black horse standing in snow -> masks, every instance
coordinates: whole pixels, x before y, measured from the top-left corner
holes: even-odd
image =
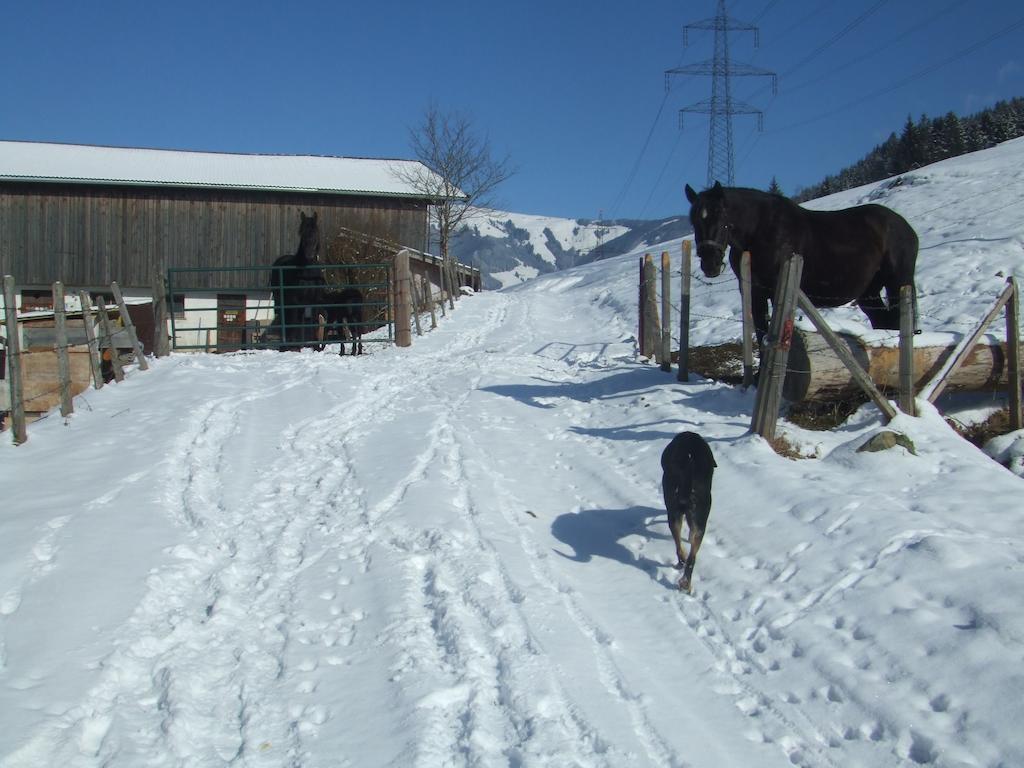
[[[274,296],[275,316],[268,330],[271,335],[280,336],[280,349],[299,348],[305,344],[315,342],[317,333],[316,305],[325,285],[323,273],[319,265],[320,237],[317,212],[309,217],[300,211],[299,244],[296,253],[282,256],[273,262],[269,284]]]
[[[782,265],[791,254],[800,254],[804,260],[800,287],[816,307],[837,307],[854,300],[875,329],[899,329],[899,288],[913,284],[919,237],[903,217],[882,205],[872,204],[834,211],[811,211],[782,196],[752,189],[724,187],[718,183],[699,194],[686,184],[686,195],[691,205],[690,217],[702,271],[708,277],[717,277],[723,269],[726,249],[730,247],[729,262],[738,279],[743,250],[751,253],[752,311],[759,344],[768,330],[768,309]],[[880,295],[885,288],[886,302]]]

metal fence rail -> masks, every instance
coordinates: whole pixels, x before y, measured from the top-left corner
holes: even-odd
[[[392,266],[382,264],[319,264],[314,267],[280,266],[203,268],[168,268],[167,273],[167,294],[171,303],[170,319],[172,348],[177,351],[201,351],[222,352],[256,349],[297,349],[305,347],[322,348],[325,344],[338,343],[340,329],[330,325],[328,320],[342,310],[356,310],[359,319],[346,322],[351,335],[360,336],[363,343],[390,344],[394,342],[393,312],[391,302]],[[239,278],[226,287],[210,288],[209,276],[224,273],[236,274]],[[360,300],[339,301],[341,292],[353,288],[358,290]]]

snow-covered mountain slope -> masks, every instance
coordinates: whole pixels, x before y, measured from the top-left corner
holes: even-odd
[[[640,221],[628,220],[611,222],[567,219],[480,209],[453,238],[452,252],[460,261],[482,268],[485,288],[507,287],[546,273],[621,254],[647,242],[653,243],[679,236],[691,230],[685,217],[656,221]]]

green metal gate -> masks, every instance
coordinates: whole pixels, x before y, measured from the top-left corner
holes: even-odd
[[[167,288],[170,307],[172,348],[177,351],[229,352],[253,349],[298,349],[304,347],[320,348],[339,341],[331,336],[327,318],[343,307],[358,308],[360,319],[350,324],[358,331],[363,344],[391,344],[394,340],[393,315],[390,299],[393,267],[389,264],[321,264],[314,268],[289,266],[204,268],[168,268]],[[294,269],[316,274],[315,281],[294,285]],[[348,287],[359,290],[361,301],[339,301],[340,293]]]

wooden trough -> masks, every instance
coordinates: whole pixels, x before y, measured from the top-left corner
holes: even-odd
[[[794,332],[782,394],[789,402],[840,400],[860,394],[860,389],[849,371],[838,358],[821,335],[812,331],[796,328]],[[996,343],[990,336],[975,347],[949,381],[945,391],[968,391],[1005,389],[1008,381],[1007,351],[1005,343]],[[856,336],[840,333],[837,335],[878,388],[884,391],[897,392],[899,385],[899,355],[898,340],[894,339],[891,345],[868,343]],[[955,351],[958,338],[952,334],[931,333],[915,340],[914,356],[915,392],[932,380]]]

